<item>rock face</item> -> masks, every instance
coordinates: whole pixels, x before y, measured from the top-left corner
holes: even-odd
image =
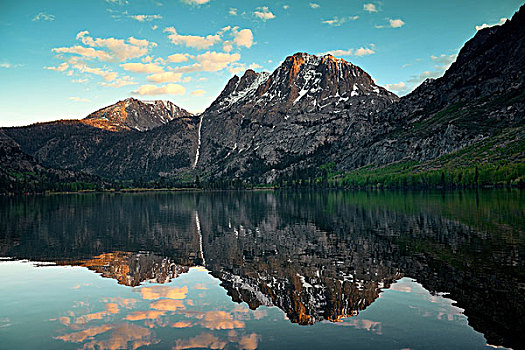
[[[228,179],[241,178],[257,183],[268,183],[296,171],[309,171],[332,161],[338,170],[347,171],[366,166],[381,166],[404,161],[426,162],[462,149],[514,128],[519,128],[518,134],[525,136],[523,125],[525,113],[524,77],[525,57],[525,9],[521,8],[507,24],[481,30],[462,48],[455,62],[441,78],[427,80],[412,93],[398,100],[396,96],[375,85],[369,75],[356,66],[331,56],[317,57],[300,53],[287,58],[279,68],[270,75],[249,71],[241,78],[233,77],[218,98],[203,114],[201,156],[197,166],[212,177]]]
[[[83,123],[102,129],[113,131],[131,130],[144,131],[150,130],[165,124],[175,119],[192,116],[192,114],[181,108],[169,101],[158,100],[152,101],[143,101],[129,97],[128,99],[121,101],[92,113],[82,120]]]
[[[183,273],[189,272],[189,267],[176,264],[169,258],[146,252],[118,252],[104,253],[89,259],[77,261],[58,261],[56,265],[65,265],[82,266],[99,273],[102,277],[115,279],[120,284],[133,287],[137,286],[146,281],[150,283],[164,284],[169,282]]]
[[[339,139],[350,128],[357,131],[368,128],[369,115],[383,109],[398,100],[397,96],[374,83],[371,77],[359,67],[330,55],[319,57],[303,53],[298,53],[287,58],[272,74],[259,73],[249,70],[240,78],[235,76],[230,80],[220,95],[202,115],[200,157],[197,166],[210,176],[232,178],[250,178],[256,181],[272,181],[276,171],[284,169],[304,159],[315,157],[316,152]]]
[[[381,166],[401,161],[413,161],[424,162],[442,156],[498,134],[509,128],[521,128],[520,134],[524,136],[523,125],[525,116],[525,8],[522,7],[512,18],[503,25],[482,29],[462,48],[456,60],[441,78],[427,80],[414,91],[403,98],[397,103],[374,115],[373,129],[366,138],[350,134],[344,136],[328,156],[333,160],[341,170],[350,170],[369,164]]]

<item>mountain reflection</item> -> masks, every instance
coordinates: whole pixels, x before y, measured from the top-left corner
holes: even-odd
[[[335,322],[364,310],[380,296],[380,291],[406,275],[414,278],[432,293],[447,292],[468,317],[470,325],[484,334],[489,343],[517,347],[525,341],[521,330],[525,328],[525,258],[523,196],[521,192],[491,192],[423,193],[363,193],[325,192],[274,193],[270,192],[107,195],[55,196],[39,198],[3,199],[0,203],[0,256],[86,267],[121,284],[134,287],[144,282],[166,283],[184,273],[191,267],[203,265],[220,283],[234,302],[246,302],[252,311],[262,305],[279,307],[293,323],[308,325],[325,320]],[[166,311],[184,310],[183,300],[188,290],[152,286],[138,288],[143,300],[153,300],[151,310],[129,313],[126,319],[158,322]],[[198,323],[210,329],[226,324],[233,330],[239,321],[218,312],[194,316]],[[113,331],[123,341],[155,344],[155,339],[146,331],[122,328]],[[176,348],[183,349],[222,341],[204,333],[191,339],[177,342]],[[109,316],[121,306],[107,304],[105,310],[88,317]],[[360,324],[368,320],[356,320],[354,326],[381,331],[381,324]],[[84,337],[84,330],[63,337]],[[250,342],[250,335],[242,335],[237,342]],[[176,327],[190,326],[182,321]],[[129,340],[126,333],[138,337]],[[91,332],[106,332],[101,328]]]
[[[116,279],[120,285],[121,284],[133,287],[138,286],[145,281],[153,283],[169,283],[172,279],[177,277],[182,273],[188,272],[189,267],[177,264],[170,259],[166,257],[159,256],[155,254],[147,252],[137,253],[116,251],[112,253],[104,253],[96,256],[91,259],[72,261],[56,261],[57,265],[66,265],[83,266],[98,273],[103,277]]]

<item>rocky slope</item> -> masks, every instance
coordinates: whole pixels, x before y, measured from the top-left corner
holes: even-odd
[[[131,130],[146,131],[168,123],[173,120],[184,117],[190,117],[193,115],[169,101],[158,100],[152,101],[143,101],[133,98],[129,98],[92,113],[82,120],[83,123],[102,129],[114,131]]]
[[[2,129],[6,134],[20,144],[22,150],[35,158],[45,166],[80,171],[112,179],[147,180],[178,175],[182,169],[190,169],[193,163],[197,146],[197,134],[199,119],[170,103],[158,101],[151,105],[134,99],[128,99],[93,114],[83,120],[66,120],[35,124],[29,126]],[[114,112],[127,105],[127,118],[119,121],[120,112]],[[151,127],[161,121],[166,123],[143,133],[136,130]],[[113,111],[114,115],[105,120],[101,117],[104,110]],[[150,115],[143,114],[144,108],[150,108]],[[137,119],[129,116],[141,116]]]
[[[404,97],[397,103],[374,115],[374,129],[367,138],[359,138],[349,134],[337,144],[337,149],[330,154],[340,170],[350,170],[366,165],[381,166],[401,161],[425,162],[464,148],[505,132],[510,128],[520,128],[519,134],[523,135],[525,115],[525,9],[523,7],[504,25],[482,29],[461,49],[456,60],[441,78],[427,80],[412,93]]]
[[[498,135],[511,132],[524,136],[525,104],[524,84],[525,50],[525,9],[521,8],[506,24],[480,30],[461,50],[456,61],[440,79],[428,79],[413,92],[399,100],[394,95],[376,86],[365,72],[349,63],[329,56],[321,57],[299,54],[287,58],[272,75],[247,71],[242,78],[233,77],[219,97],[203,114],[201,155],[198,166],[211,177],[229,179],[239,178],[257,183],[269,183],[299,172],[317,171],[321,165],[333,162],[337,171],[351,171],[365,166],[378,167],[401,162],[429,162],[470,146],[482,151],[488,140],[502,140]],[[506,142],[495,145],[504,150]]]
[[[0,129],[0,194],[27,192],[42,192],[48,190],[61,190],[65,191],[92,188],[102,188],[108,184],[96,177],[74,171],[46,168],[33,157],[22,151],[19,145]],[[76,188],[71,184],[77,183]]]
[[[298,53],[287,58],[272,74],[258,73],[248,69],[242,77],[233,76],[219,96],[202,115],[200,158],[197,165],[206,175],[222,178],[248,178],[254,181],[272,182],[275,173],[303,159],[311,158],[320,150],[336,141],[349,129],[359,133],[369,129],[369,115],[383,109],[398,100],[397,96],[374,83],[373,79],[359,67],[330,55],[319,57],[303,53]]]

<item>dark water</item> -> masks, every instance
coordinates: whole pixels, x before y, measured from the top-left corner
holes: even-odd
[[[435,193],[349,192],[274,192],[180,193],[67,195],[0,199],[0,301],[0,349],[135,349],[143,347],[177,349],[201,348],[228,349],[354,348],[359,349],[480,349],[498,346],[519,349],[525,342],[525,194],[515,191]]]

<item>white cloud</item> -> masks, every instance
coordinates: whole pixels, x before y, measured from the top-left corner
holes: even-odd
[[[182,2],[183,2],[190,5],[200,5],[208,3],[211,0],[182,0]]]
[[[119,74],[110,70],[102,70],[104,69],[90,67],[82,63],[74,63],[73,67],[83,73],[88,73],[100,76],[106,81],[112,81],[116,79],[118,75]]]
[[[204,49],[208,48],[221,41],[220,34],[209,35],[205,36],[187,35],[182,35],[178,34],[174,27],[169,27],[164,30],[164,32],[172,33],[168,37],[173,44],[178,45],[186,45],[184,46],[200,49]]]
[[[140,22],[156,20],[157,19],[162,19],[162,16],[160,15],[131,15],[128,17],[136,20]]]
[[[170,72],[165,72],[161,73],[153,74],[147,77],[147,80],[151,82],[158,83],[165,83],[180,82],[182,79],[182,73]]]
[[[158,30],[158,25],[154,25],[150,28],[155,31],[157,28]]]
[[[32,20],[33,21],[53,21],[55,20],[55,16],[51,14],[47,14],[43,12],[39,12]]]
[[[233,34],[234,38],[233,41],[238,47],[242,47],[243,46],[247,48],[250,48],[253,44],[253,34],[251,30],[249,29],[243,29],[239,31],[235,30],[234,30]]]
[[[89,81],[90,80],[86,79],[78,78],[80,79],[75,79],[71,81],[74,83],[85,83]]]
[[[153,58],[153,56],[148,56],[150,55],[146,56],[141,59],[143,61],[141,62],[148,63],[152,62]]]
[[[283,5],[283,9],[285,10],[289,9],[290,6],[288,5]]]
[[[140,88],[132,93],[143,95],[184,95],[186,90],[183,86],[176,84],[167,84],[159,87],[155,85],[146,84],[139,87]]]
[[[233,16],[237,16],[237,8],[230,8],[228,14],[229,12],[229,15]]]
[[[400,19],[389,19],[389,24],[387,25],[377,25],[374,27],[379,29],[383,28],[399,28],[401,27],[406,23]]]
[[[151,45],[152,43],[144,39],[137,39],[133,37],[129,37],[128,40],[128,42],[132,45],[138,46],[141,47],[147,47]],[[152,46],[156,46],[156,43],[155,45]]]
[[[52,51],[59,53],[65,53],[76,54],[84,57],[89,59],[93,58],[97,58],[102,61],[110,61],[113,57],[108,53],[104,51],[91,48],[91,47],[87,48],[79,45],[74,45],[76,46],[69,47],[53,48]]]
[[[120,65],[124,70],[136,73],[145,73],[149,74],[154,73],[160,73],[164,72],[163,68],[157,64],[155,63],[125,63]]]
[[[390,26],[393,28],[399,28],[401,27],[406,23],[400,19],[389,19]]]
[[[254,11],[254,15],[260,19],[264,21],[275,18],[276,16],[270,11],[268,7],[264,6],[265,7],[258,7],[256,11]]]
[[[262,66],[258,64],[254,63],[251,64],[247,67],[250,69],[258,69],[262,68]]]
[[[189,58],[193,58],[194,56],[191,55],[186,53],[177,53],[167,57],[168,62],[179,63],[188,61]]]
[[[132,77],[128,76],[124,76],[124,77],[117,79],[114,81],[110,83],[100,82],[99,84],[103,86],[113,87],[118,88],[125,86],[131,85],[135,85],[137,84],[133,79]]]
[[[83,44],[88,46],[105,48],[109,50],[114,60],[123,61],[134,58],[140,57],[147,54],[150,48],[157,46],[156,43],[141,39],[136,39],[133,37],[128,38],[128,44],[122,39],[108,38],[104,39],[100,38],[93,38],[90,36],[88,31],[81,31],[76,36],[77,40],[81,40]]]
[[[60,66],[55,67],[51,66],[52,67],[44,67],[45,69],[57,71],[62,72],[68,69],[69,68],[69,64],[65,62],[62,63],[58,65]]]
[[[399,92],[401,91],[405,91],[407,88],[407,84],[406,86],[405,82],[401,82],[397,83],[391,84],[386,84],[385,86],[387,90]]]
[[[476,26],[476,30],[478,31],[482,29],[491,27],[504,24],[508,19],[509,18],[499,18],[501,19],[497,22],[492,24],[483,23],[482,25]]]
[[[200,96],[206,94],[206,91],[204,90],[193,90],[191,94],[195,96]]]
[[[172,27],[165,28],[164,32],[172,33],[168,37],[173,44],[178,45],[182,45],[199,49],[206,49],[219,43],[222,42],[225,35],[231,35],[232,40],[223,41],[223,50],[228,53],[233,49],[233,46],[250,48],[254,42],[253,32],[249,29],[243,29],[239,30],[239,27],[226,26],[213,35],[211,34],[206,36],[188,35],[181,35]]]
[[[125,61],[132,58],[140,57],[147,54],[150,48],[155,47],[157,44],[153,42],[132,37],[128,38],[128,43],[121,39],[109,38],[105,39],[97,38],[95,39],[88,35],[89,31],[82,31],[77,34],[76,39],[81,41],[85,45],[90,47],[78,45],[67,47],[53,48],[52,52],[76,54],[88,59],[97,58],[102,61]],[[107,51],[94,49],[94,47],[98,47],[109,50]]]
[[[90,100],[85,98],[75,97],[69,97],[69,101],[70,100],[77,102],[90,102]]]
[[[233,42],[231,41],[225,41],[223,44],[223,51],[227,53],[231,52],[233,49]]]
[[[360,56],[358,57],[374,54],[375,52],[375,51],[369,48],[366,48],[362,47],[357,49],[354,51],[354,56]]]
[[[378,11],[375,4],[371,3],[367,3],[363,5],[363,9],[369,13],[378,12]]]
[[[309,3],[309,6],[314,9],[320,8],[320,5],[316,3]]]
[[[352,48],[345,50],[340,49],[336,50],[332,50],[325,53],[321,54],[322,55],[330,54],[336,57],[345,56],[357,56],[359,57],[373,54],[376,52],[372,49],[376,46],[370,43],[370,47],[361,47],[357,49],[352,49]]]
[[[3,62],[1,63],[0,64],[0,68],[5,68],[7,69],[12,67],[13,66],[9,63],[7,62]]]
[[[337,50],[332,50],[322,54],[323,55],[330,54],[336,57],[341,56],[351,56],[353,53],[353,49],[343,50],[339,49]]]
[[[247,69],[246,68],[245,64],[235,63],[228,67],[228,71],[232,74],[235,75],[243,72]]]
[[[235,54],[222,53],[212,52],[208,51],[208,52],[201,54],[196,57],[197,63],[192,65],[175,68],[175,71],[182,72],[188,72],[205,71],[210,72],[219,71],[227,67],[231,64],[237,61],[241,58],[240,54],[235,53]]]
[[[237,61],[241,58],[240,54],[232,54],[212,52],[207,52],[197,56],[197,60],[201,66],[203,71],[218,71],[226,68],[229,64]]]
[[[327,24],[331,26],[340,26],[345,23],[349,21],[354,21],[360,18],[359,17],[359,16],[344,17],[340,18],[336,16],[331,19],[322,21],[323,24]]]

